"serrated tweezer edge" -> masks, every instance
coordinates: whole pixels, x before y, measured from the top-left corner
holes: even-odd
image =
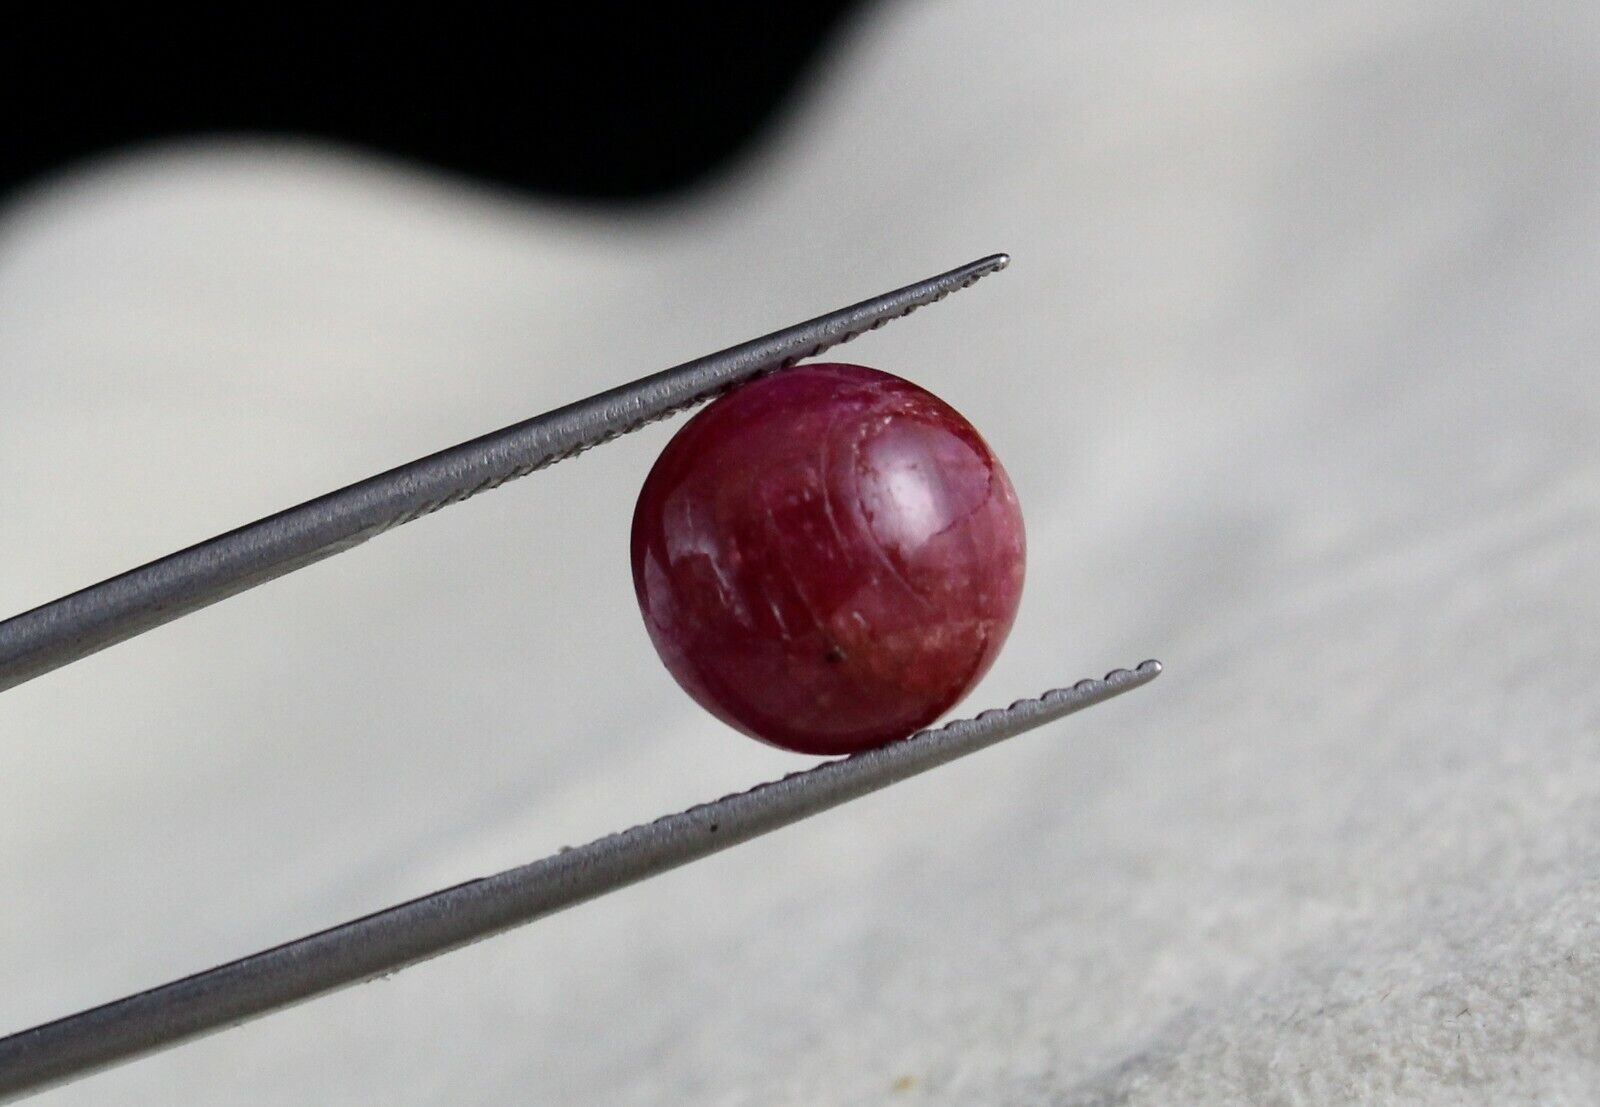
[[[337,490],[0,622],[0,692],[252,587],[350,548],[384,531],[533,472],[704,401],[745,380],[817,354],[924,306],[1007,266],[1010,258],[999,253],[916,283],[609,390]]]
[[[0,1039],[0,1100],[31,1092],[351,984],[384,975],[708,855],[887,786],[1148,683],[1162,671],[1154,660],[1064,688],[922,732],[905,740],[811,768],[492,876],[465,883],[135,995]]]

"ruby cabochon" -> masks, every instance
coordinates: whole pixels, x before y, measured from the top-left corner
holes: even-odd
[[[673,678],[705,709],[746,734],[780,747],[809,754],[847,754],[902,738],[926,726],[962,699],[993,664],[1014,621],[1023,585],[1026,537],[1011,481],[986,443],[960,414],[926,390],[891,374],[855,364],[805,364],[745,384],[708,405],[673,436],[644,482],[633,517],[631,551],[635,588],[648,633]]]

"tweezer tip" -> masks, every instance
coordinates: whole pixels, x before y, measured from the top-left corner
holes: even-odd
[[[1164,671],[1163,663],[1154,659],[1148,659],[1138,664],[1133,670],[1119,668],[1106,673],[1100,682],[1084,681],[1079,683],[1078,688],[1092,688],[1096,683],[1113,686],[1135,686],[1144,684],[1154,679]]]
[[[973,280],[999,271],[1007,267],[1011,261],[1011,256],[1006,253],[996,253],[979,258],[956,270],[948,275],[964,274]]]

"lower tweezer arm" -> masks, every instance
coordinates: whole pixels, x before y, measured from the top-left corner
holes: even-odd
[[[1008,257],[994,255],[920,282],[590,397],[357,483],[0,622],[0,692],[4,690],[247,589],[347,549],[389,529],[549,465],[704,400],[743,380],[829,349],[1005,267]]]
[[[133,996],[0,1039],[0,1100],[12,1098],[421,961],[726,848],[889,785],[1150,682],[1162,671],[1159,663],[1147,660],[1135,670],[1115,670],[1102,679],[1086,681],[841,760],[837,760],[499,874],[462,884]]]

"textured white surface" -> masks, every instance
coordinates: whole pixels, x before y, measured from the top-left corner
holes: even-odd
[[[38,193],[0,226],[0,611],[16,611],[245,520],[572,397],[998,248],[1016,254],[1012,271],[849,348],[849,356],[914,376],[971,416],[1008,464],[1031,523],[1030,585],[1010,648],[968,709],[1159,655],[1169,674],[1137,695],[739,850],[469,950],[47,1095],[45,1104],[533,1103],[1592,1103],[1600,1094],[1600,383],[1600,70],[1593,4],[891,4],[852,31],[785,131],[732,182],[656,216],[580,216],[323,148],[228,146],[171,150],[97,167]],[[669,428],[657,427],[5,694],[0,708],[0,1029],[24,1026],[795,767],[797,760],[723,732],[673,687],[637,625],[624,542],[632,495]]]

